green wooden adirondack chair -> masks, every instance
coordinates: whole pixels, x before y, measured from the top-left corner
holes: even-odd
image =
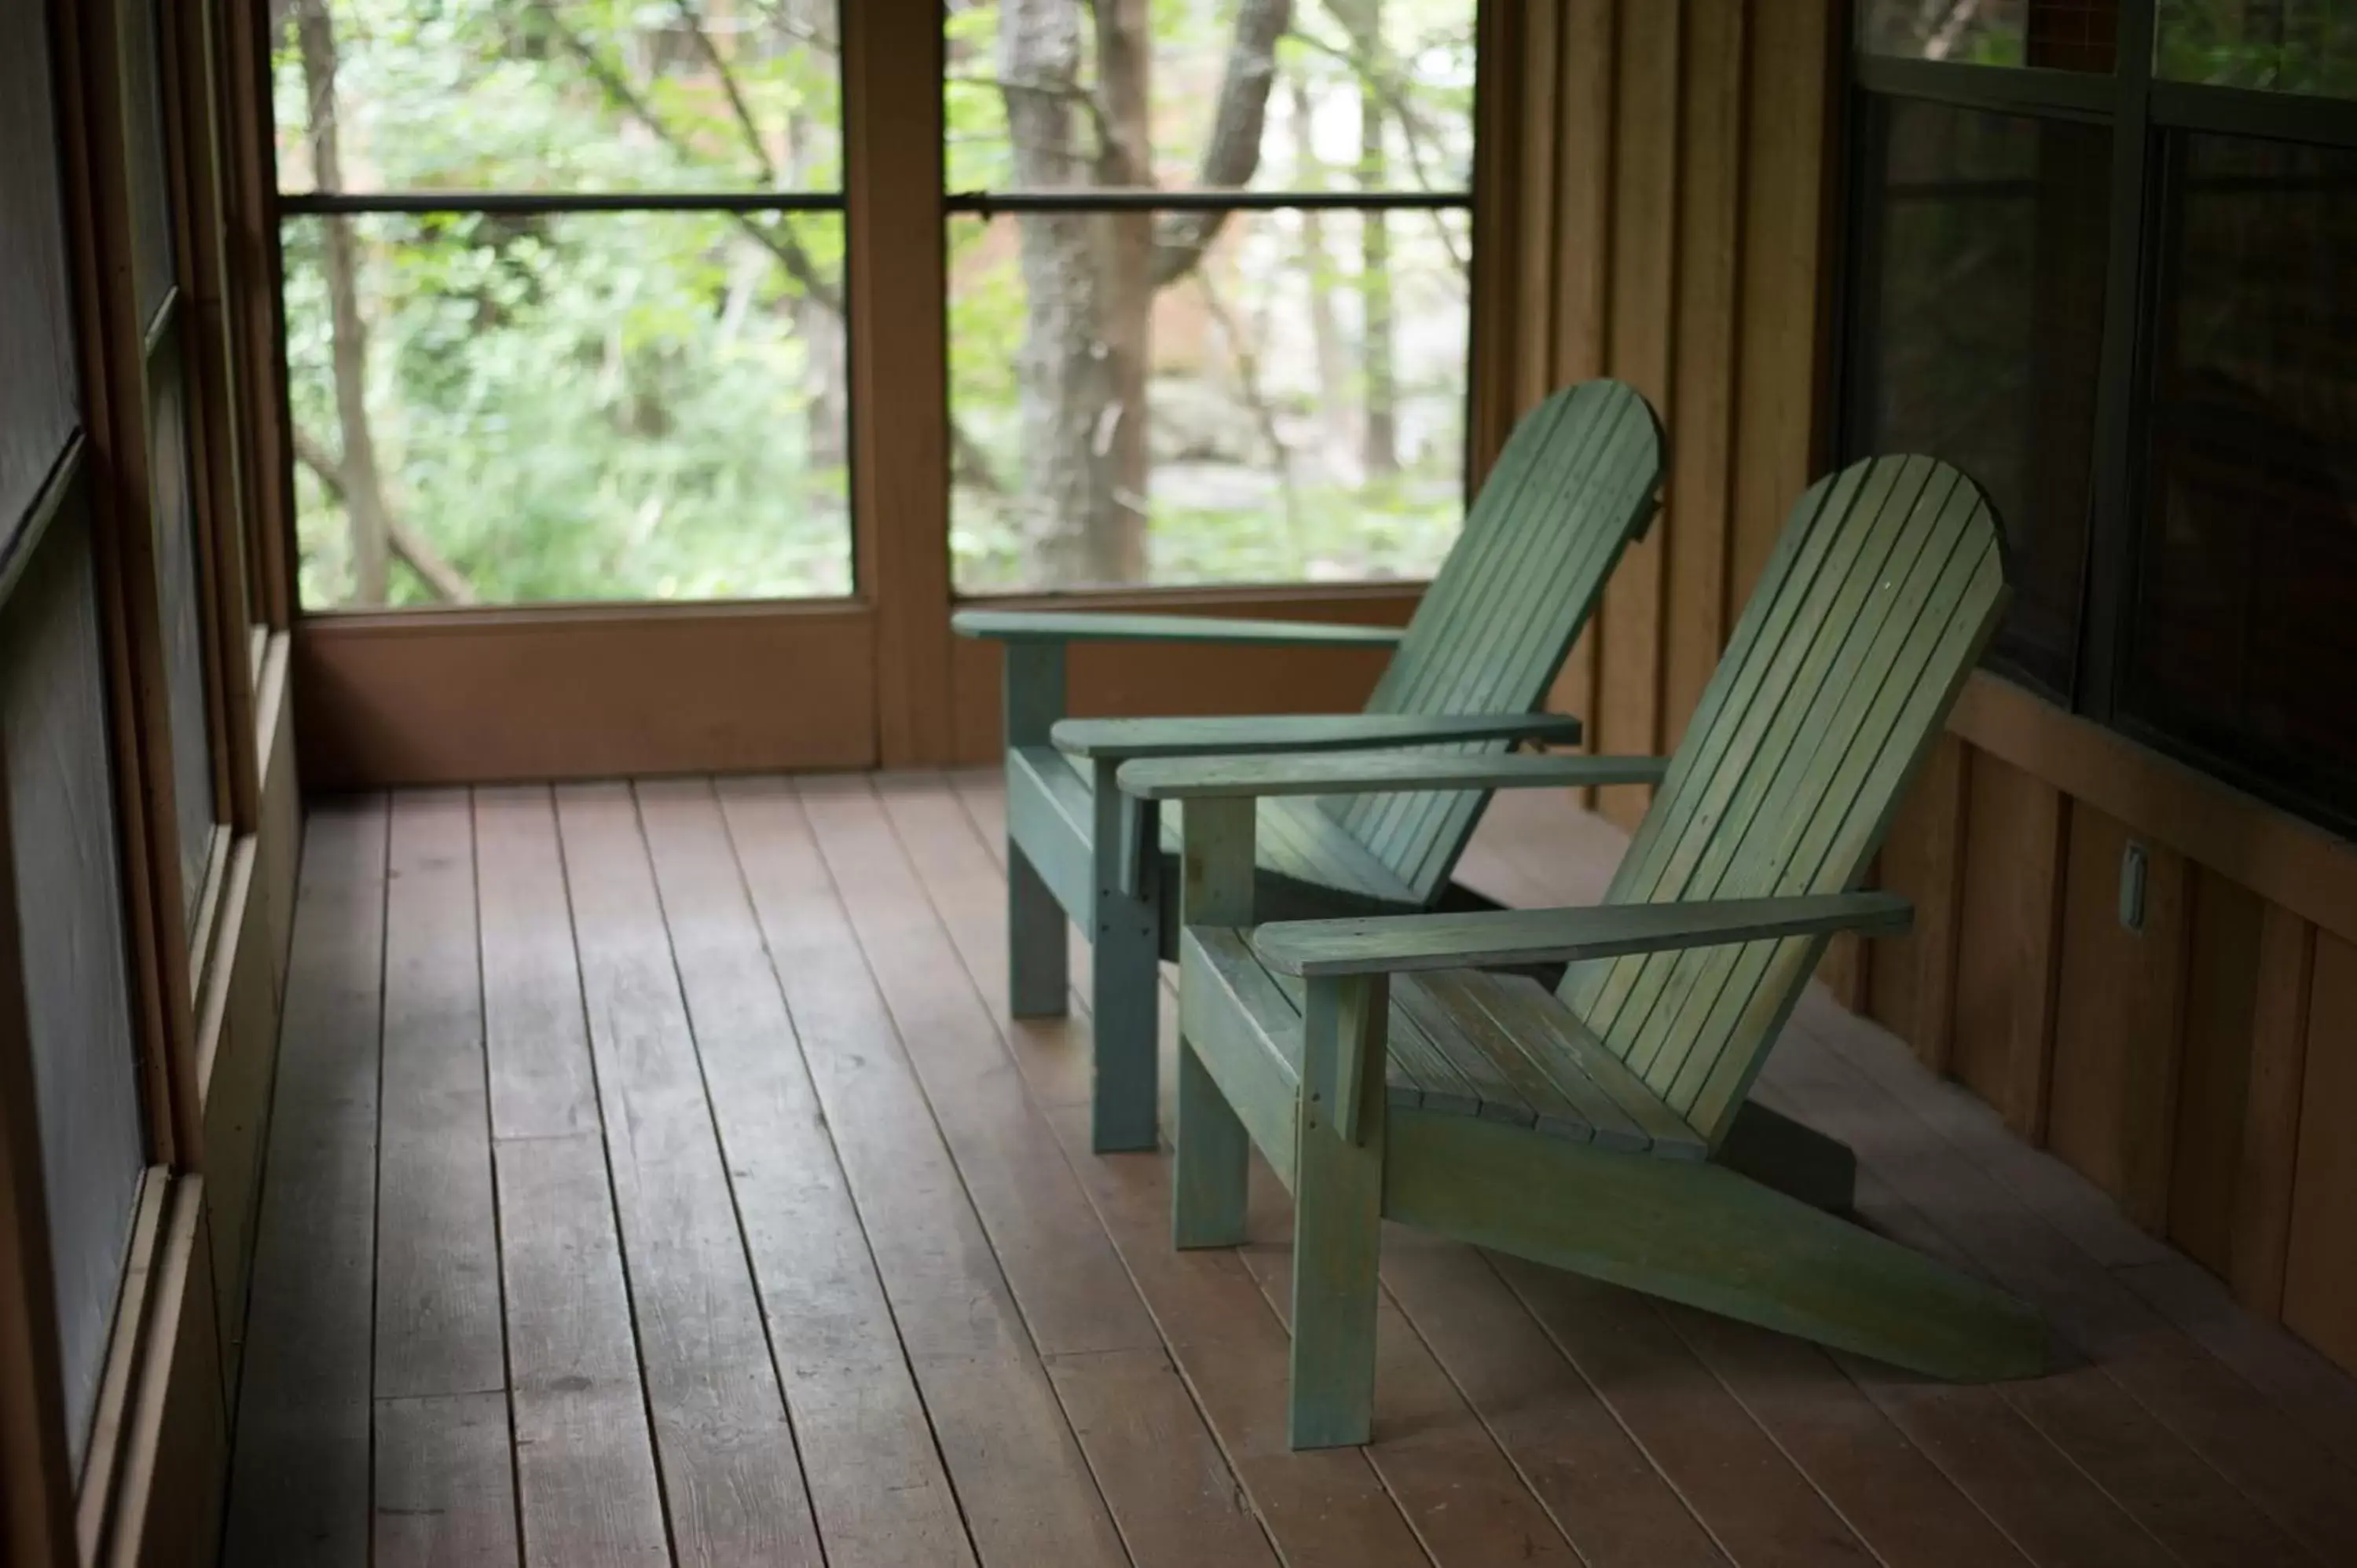
[[[1445,743],[1459,755],[1498,754],[1518,740],[1577,741],[1577,718],[1534,714],[1626,544],[1649,526],[1663,467],[1659,423],[1644,398],[1621,383],[1598,380],[1556,393],[1522,420],[1471,509],[1460,537],[1405,629],[1088,613],[964,611],[952,621],[959,633],[1004,642],[1010,1008],[1018,1017],[1061,1015],[1067,1001],[1065,915],[1091,936],[1096,1061],[1092,1140],[1099,1150],[1153,1148],[1157,1143],[1157,961],[1177,956],[1176,823],[1168,841],[1136,832],[1144,814],[1112,785],[1115,768],[1135,757],[1311,752]],[[1085,721],[1064,719],[1066,644],[1090,640],[1209,641],[1279,646],[1393,645],[1397,651],[1361,714]],[[1479,789],[1382,799],[1271,799],[1261,812],[1256,862],[1262,910],[1301,917],[1426,910],[1449,893],[1449,875],[1488,797]]]
[[[1868,460],[1813,487],[1803,499],[1673,759],[1376,756],[1136,761],[1120,771],[1125,792],[1187,805],[1175,1230],[1182,1248],[1243,1240],[1248,1138],[1291,1188],[1295,1202],[1291,1437],[1297,1448],[1365,1441],[1372,1395],[1379,1220],[1386,1217],[1941,1376],[1971,1379],[2031,1374],[2043,1361],[2043,1326],[2015,1300],[1824,1211],[1846,1208],[1854,1164],[1845,1147],[1747,1101],[1748,1090],[1834,931],[1901,931],[1905,900],[1854,889],[2009,594],[1999,529],[1978,489],[1944,464],[1911,457]],[[1297,791],[1510,787],[1658,779],[1658,792],[1600,907],[1248,925],[1256,801]],[[1558,991],[1488,969],[1551,961],[1569,964]]]

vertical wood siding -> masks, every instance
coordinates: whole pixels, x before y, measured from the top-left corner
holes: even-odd
[[[1871,1015],[2122,1202],[2139,1222],[2230,1280],[2243,1299],[2357,1368],[2357,1145],[2333,1130],[2357,1109],[2357,853],[1985,677],[1979,679],[1896,822],[1878,877],[1918,904],[1913,933],[1867,947],[1836,945],[1820,972],[1839,999]],[[1514,303],[1488,370],[1508,420],[1561,384],[1609,372],[1655,399],[1671,436],[1666,506],[1649,540],[1631,552],[1552,692],[1553,706],[1589,717],[1593,749],[1625,753],[1673,747],[1795,496],[1830,462],[1831,349],[1838,261],[1841,7],[1830,0],[1532,0],[1506,10],[1515,61],[1485,127],[1509,126],[1510,209],[1486,214],[1498,276]],[[2131,843],[2146,857],[2143,922],[2132,931],[2120,919],[2121,861]],[[1642,815],[1648,792],[1624,788],[1589,802],[1625,826]]]

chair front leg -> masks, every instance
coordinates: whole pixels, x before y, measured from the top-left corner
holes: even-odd
[[[1173,1176],[1173,1245],[1180,1250],[1237,1246],[1245,1241],[1250,1150],[1249,1134],[1200,1058],[1182,1034],[1178,1046],[1176,1157]]]
[[[1363,1444],[1370,1436],[1376,1354],[1377,1283],[1384,1152],[1387,976],[1311,979],[1305,1002],[1303,1073],[1297,1107],[1288,1442],[1295,1450]]]
[[[1136,814],[1142,803],[1125,801],[1115,778],[1119,761],[1108,758],[1095,763],[1092,976],[1095,1058],[1092,1145],[1097,1153],[1151,1150],[1159,1146],[1157,1025],[1160,952],[1160,849],[1154,828],[1124,824],[1125,814]]]
[[[1017,1017],[1062,1016],[1069,1011],[1069,969],[1064,911],[1010,829],[1006,839],[1008,891],[1008,989],[1010,1015]],[[1008,750],[1048,745],[1054,722],[1063,716],[1066,701],[1065,656],[1061,642],[1016,642],[1004,648],[1004,738]]]
[[[1233,1246],[1245,1240],[1250,1136],[1185,1031],[1183,1010],[1178,1060],[1173,1217],[1173,1244],[1181,1249]],[[1256,804],[1252,799],[1210,799],[1195,802],[1185,815],[1182,847],[1181,921],[1186,926],[1243,926],[1252,920],[1255,859]]]
[[[1064,913],[1049,886],[1034,867],[1011,832],[1006,841],[1008,898],[1008,988],[1010,1015],[1017,1018],[1062,1016],[1069,1011],[1069,965]]]

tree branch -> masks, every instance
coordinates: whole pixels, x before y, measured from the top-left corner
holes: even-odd
[[[1239,390],[1251,413],[1268,448],[1276,471],[1288,542],[1294,553],[1293,569],[1303,570],[1308,553],[1300,523],[1298,501],[1293,478],[1293,453],[1279,429],[1275,413],[1261,388],[1258,356],[1214,283],[1210,269],[1198,269],[1193,274],[1208,313],[1223,338],[1237,375]]]
[[[1363,85],[1372,91],[1400,125],[1417,189],[1427,192],[1435,189],[1427,167],[1427,145],[1438,136],[1416,111],[1399,75],[1390,69],[1380,37],[1370,37],[1345,7],[1327,0],[1326,10],[1342,26],[1351,41],[1346,48],[1298,27],[1290,35],[1313,49],[1349,65]],[[1459,274],[1469,276],[1469,258],[1460,252],[1441,211],[1427,214],[1439,242]]]
[[[1292,0],[1241,0],[1212,124],[1198,176],[1200,188],[1238,188],[1248,185],[1257,171],[1267,106],[1276,74],[1275,48],[1291,23]],[[1155,288],[1166,287],[1194,270],[1229,217],[1223,212],[1168,214],[1157,222],[1151,277]]]
[[[777,170],[748,105],[729,66],[702,26],[692,0],[675,0],[676,9],[718,77],[735,120],[761,173],[763,183],[775,189],[779,184]]]
[[[475,602],[478,596],[467,576],[440,554],[425,537],[388,514],[383,521],[392,553],[415,573],[429,591],[447,603],[468,604]],[[340,503],[346,502],[346,485],[340,464],[307,433],[297,427],[293,435],[296,455],[300,462],[312,470],[331,498]]]
[[[536,0],[534,8],[554,38],[579,61],[612,102],[682,156],[693,156],[676,132],[587,41],[565,25],[547,0]],[[810,298],[840,320],[847,319],[842,295],[821,275],[813,261],[789,231],[771,230],[750,213],[732,213],[737,227],[778,262]],[[949,432],[953,476],[967,486],[995,496],[1006,493],[986,456],[952,416]],[[741,120],[769,180],[775,180],[766,154],[759,148],[758,131],[746,113]],[[743,102],[730,81],[729,97],[743,111]],[[704,39],[707,55],[714,49],[708,38]]]

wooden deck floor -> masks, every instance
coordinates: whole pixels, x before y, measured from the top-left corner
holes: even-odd
[[[1013,1026],[1004,1013],[1000,800],[993,778],[926,776],[427,793],[323,804],[310,817],[246,1338],[226,1561],[243,1565],[601,1564],[2232,1564],[2357,1563],[2357,1395],[2350,1381],[2134,1227],[2075,1175],[2008,1138],[1978,1102],[1926,1077],[1889,1036],[1812,997],[1774,1056],[1762,1095],[1859,1150],[1865,1220],[2033,1298],[2084,1359],[2034,1383],[1955,1388],[1398,1229],[1386,1235],[1375,1444],[1297,1456],[1282,1443],[1287,1211],[1264,1171],[1249,1249],[1179,1255],[1168,1245],[1168,1157],[1087,1153],[1087,1020]],[[1468,859],[1468,879],[1515,902],[1578,900],[1609,875],[1618,836],[1558,802],[1501,800]]]

